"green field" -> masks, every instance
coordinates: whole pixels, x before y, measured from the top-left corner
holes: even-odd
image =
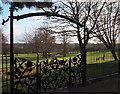
[[[114,60],[110,52],[106,51],[101,52],[95,51],[91,52],[87,52],[87,64],[102,63],[109,61]],[[25,59],[33,61],[35,63],[36,63],[37,55],[36,53],[31,53],[33,54],[14,54],[14,57],[17,58],[25,58]],[[48,59],[49,61],[52,57],[55,57],[59,60],[65,59],[66,61],[66,59],[69,60],[70,56],[72,58],[77,55],[80,53],[77,54],[68,54],[66,55],[68,56],[64,57],[61,55],[55,55],[53,56],[53,55],[50,57]],[[3,58],[4,66],[5,68],[6,66],[5,62],[6,64],[6,59],[8,63],[7,65],[9,68],[10,65],[9,64],[10,60],[8,56],[7,58],[5,57]],[[39,57],[39,61],[43,61],[46,60],[46,58],[43,58],[40,52]],[[2,68],[2,57],[0,57],[0,68]],[[102,59],[103,55],[105,57],[103,61]],[[95,60],[98,58],[99,58],[99,60]]]
[[[91,64],[87,65],[87,79],[92,78],[94,78],[102,76],[109,74],[115,73],[118,72],[119,68],[118,67],[118,61],[110,61],[108,62],[108,61],[103,63]]]
[[[118,63],[116,60],[115,62],[110,52],[99,52],[95,51],[97,52],[87,52],[87,65],[88,63],[87,68],[87,72],[86,76],[87,74],[87,79],[89,79],[102,76],[113,73],[118,72]],[[30,60],[34,62],[35,63],[36,63],[36,59],[37,55],[34,53],[32,54],[15,54],[15,57],[20,58],[27,58],[25,59]],[[79,54],[80,53],[76,54],[69,54],[65,57],[61,56],[63,55],[59,55],[53,56],[59,59],[57,60],[62,60],[64,57],[64,59],[68,59],[68,61],[70,57],[72,58],[77,55]],[[4,64],[4,68],[5,67],[9,67],[11,65],[7,64],[7,66],[6,65],[5,60],[6,62],[6,58],[3,59]],[[100,58],[102,57],[105,56],[105,59],[103,60],[101,59],[96,61],[96,58]],[[40,57],[40,61],[46,60],[46,59],[41,56]],[[8,86],[9,86],[9,80],[6,82],[4,82],[4,84],[5,86],[7,82]],[[7,60],[9,63],[10,59],[9,61],[10,58],[8,56]],[[49,60],[53,57],[51,57],[48,59]],[[2,65],[0,65],[1,69],[2,67]],[[3,90],[6,91],[6,88]],[[1,59],[2,61],[2,58]]]

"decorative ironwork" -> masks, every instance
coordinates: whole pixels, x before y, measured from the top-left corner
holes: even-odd
[[[26,59],[20,58],[19,59],[15,58],[14,63],[14,87],[15,93],[18,92],[16,93],[21,92],[23,92],[28,89],[27,88],[26,86],[25,88],[26,82],[27,81],[32,78],[29,76],[32,76],[33,70],[35,66],[33,66],[33,62],[29,61],[26,61]]]
[[[2,70],[2,93],[9,93],[10,89],[9,86],[10,88],[9,84],[10,78],[10,68],[8,66],[10,65],[9,60],[10,56],[8,55],[3,55],[2,53],[2,69],[0,67],[0,72]]]
[[[29,94],[31,93],[38,92],[36,93],[45,92],[51,92],[58,89],[67,87],[68,88],[69,88],[75,85],[83,83],[82,82],[81,78],[82,76],[82,70],[81,59],[80,55],[77,56],[73,58],[68,59],[70,60],[59,60],[56,58],[52,58],[49,62],[49,60],[38,62],[38,64],[34,64],[32,61],[28,61],[25,59],[20,58],[20,59],[15,58],[14,65],[15,69],[14,70],[15,75],[14,73],[15,80],[14,85],[15,94],[16,93],[20,92],[18,93],[24,92]]]
[[[54,16],[63,18],[69,20],[69,21],[74,23],[80,26],[81,27],[85,26],[81,24],[77,21],[66,16],[58,14],[58,12],[47,12],[31,13],[18,16],[14,16],[14,8],[11,2],[10,13],[10,15],[8,19],[7,20],[3,20],[2,25],[8,21],[10,18],[10,93],[13,94],[16,92],[24,92],[23,88],[24,89],[27,89],[27,93],[31,93],[33,91],[40,92],[44,91],[46,92],[50,90],[54,90],[60,87],[70,87],[76,83],[78,83],[77,81],[81,82],[80,81],[80,78],[82,74],[78,72],[82,72],[82,63],[80,63],[80,57],[77,57],[69,60],[65,60],[59,61],[58,59],[54,58],[49,62],[47,61],[39,62],[38,61],[36,65],[33,65],[33,62],[29,61],[26,61],[26,59],[21,59],[23,58],[17,59],[17,58],[14,60],[13,43],[14,38],[13,35],[13,23],[14,19],[16,19],[18,20],[34,16]],[[61,82],[63,84],[57,84]],[[13,61],[14,62],[14,66],[13,63]],[[75,75],[79,74],[78,75],[78,76]],[[59,76],[60,74],[61,76],[61,77]],[[71,82],[72,80],[72,84]],[[37,72],[34,72],[35,71]],[[55,82],[56,81],[58,82]],[[25,86],[27,87],[24,87]]]

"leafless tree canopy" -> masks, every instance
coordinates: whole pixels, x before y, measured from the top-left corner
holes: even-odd
[[[53,34],[50,33],[50,30],[47,28],[43,28],[45,27],[41,28],[38,28],[35,32],[34,30],[33,34],[26,34],[26,37],[25,38],[27,43],[29,47],[31,47],[33,52],[39,53],[43,53],[43,56],[46,57],[46,54],[51,52],[54,48],[55,41],[55,37],[51,35]]]
[[[119,2],[116,2],[112,3],[107,3],[103,10],[101,15],[100,15],[99,19],[96,24],[97,31],[96,29],[95,32],[94,31],[96,37],[99,38],[99,41],[100,39],[111,52],[113,56],[115,59],[116,60],[118,60],[116,54],[115,55],[116,40],[117,40],[120,33],[120,21],[119,23],[120,16],[119,18],[120,13],[120,9]]]
[[[3,55],[4,54],[8,54],[9,52],[9,48],[7,47],[9,47],[6,42],[8,42],[7,38],[2,31],[1,27],[0,29],[0,42]]]

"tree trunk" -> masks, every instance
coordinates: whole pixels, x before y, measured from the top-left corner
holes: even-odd
[[[114,60],[118,60],[117,55],[116,57],[115,49],[111,48],[113,49],[110,49],[110,53],[111,51],[113,58],[114,56]]]
[[[86,48],[83,44],[83,47],[79,48],[81,49],[81,57],[82,69],[82,84],[86,84],[86,64],[87,66],[86,61]]]
[[[82,79],[81,77],[82,81],[82,84],[86,84],[86,47],[85,43],[82,43],[82,39],[80,35],[79,26],[77,24],[77,36],[79,43],[80,51],[81,57],[82,69],[81,68],[82,72]],[[85,38],[85,37],[84,36],[84,38]],[[84,40],[84,42],[85,42],[85,41]]]
[[[47,59],[47,52],[43,52],[43,57]]]

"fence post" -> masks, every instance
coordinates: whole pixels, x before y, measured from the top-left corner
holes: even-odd
[[[10,8],[10,90],[11,94],[14,94],[14,63],[13,65],[14,59],[13,46],[13,15],[14,9],[12,5]]]
[[[8,80],[7,82],[8,78],[8,73],[7,75],[8,71],[8,66],[7,68],[8,60],[7,62],[8,58],[7,54],[5,55],[6,59],[6,63],[5,61],[6,65],[6,88],[8,89],[9,88],[8,85]],[[8,93],[9,93],[9,92],[8,91]]]
[[[40,82],[40,94],[41,92],[41,74],[42,70],[41,69],[41,65],[42,61],[40,61],[40,70],[39,68],[40,72],[40,80],[39,78]]]
[[[69,83],[68,88],[72,87],[71,86],[71,64],[72,62],[70,57],[69,62],[69,66],[68,64],[69,70]]]
[[[38,94],[38,89],[39,85],[38,80],[38,74],[39,76],[38,72],[39,74],[38,68],[39,58],[39,54],[37,52],[37,56],[36,67],[37,77],[36,81],[37,79],[37,94]]]
[[[4,69],[3,65],[4,61],[3,63],[4,58],[3,60],[3,53],[2,56],[2,93],[4,91],[3,88],[4,90],[3,85],[4,81],[3,83],[4,79],[3,78],[4,72],[3,67]]]

